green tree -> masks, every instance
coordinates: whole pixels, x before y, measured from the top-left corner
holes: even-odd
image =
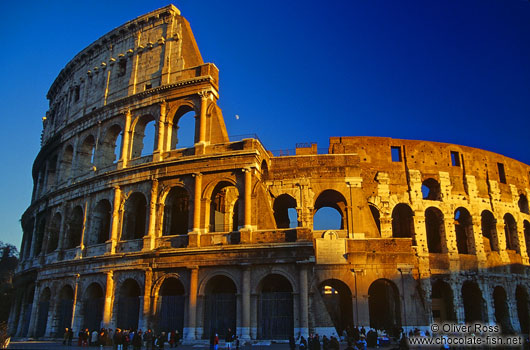
[[[8,320],[10,309],[14,294],[14,289],[12,281],[18,262],[18,251],[16,247],[10,244],[6,243],[0,241],[0,322]]]

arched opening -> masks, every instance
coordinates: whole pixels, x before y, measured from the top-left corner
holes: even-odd
[[[122,234],[122,240],[140,239],[144,236],[147,230],[147,204],[145,196],[141,193],[135,191],[127,200],[125,204],[124,219]]]
[[[454,221],[456,237],[458,253],[461,254],[471,254],[474,252],[473,239],[473,225],[471,216],[466,208],[459,207],[455,212]]]
[[[35,287],[33,284],[31,287],[26,290],[26,294],[24,296],[24,302],[25,306],[24,308],[24,312],[22,316],[22,330],[21,334],[22,338],[27,336],[32,315],[32,310],[34,299]]]
[[[493,215],[490,211],[484,210],[481,214],[481,228],[483,237],[487,239],[488,241],[487,247],[490,247],[491,251],[497,251],[499,250],[498,246],[496,226],[496,220]]]
[[[105,135],[98,151],[98,160],[100,167],[104,167],[109,166],[115,163],[120,159],[121,155],[121,149],[122,129],[120,125],[115,124],[110,127],[107,131]]]
[[[337,334],[343,334],[343,330],[349,330],[353,329],[353,319],[352,298],[352,294],[348,286],[342,281],[335,279],[330,279],[320,283],[319,289],[323,302],[336,330]]]
[[[426,228],[428,249],[430,253],[442,253],[442,238],[445,237],[444,218],[443,213],[438,209],[433,207],[429,207],[425,212],[425,222]]]
[[[529,300],[527,291],[524,287],[519,285],[516,289],[516,299],[518,319],[520,324],[521,334],[528,334],[530,329],[530,323]]]
[[[392,227],[393,237],[398,238],[414,238],[415,231],[413,218],[414,214],[412,210],[408,204],[400,203],[395,206],[392,212]]]
[[[118,301],[117,320],[116,327],[123,329],[129,329],[134,330],[138,328],[140,305],[140,297],[142,294],[138,283],[132,279],[126,279],[119,290],[118,297]]]
[[[520,212],[527,214],[529,214],[529,206],[527,197],[524,194],[520,194],[519,197],[518,204]]]
[[[218,333],[220,340],[225,336],[228,329],[236,330],[236,296],[237,290],[233,281],[229,278],[222,275],[218,275],[209,280],[204,291],[206,295],[205,300],[204,325],[204,338],[207,339],[214,333]]]
[[[434,323],[439,323],[447,321],[456,321],[456,315],[453,302],[454,298],[453,296],[453,292],[449,284],[441,280],[437,280],[436,282],[432,283],[432,293],[431,297],[432,303],[432,314]]]
[[[92,170],[94,163],[95,141],[94,136],[90,135],[85,138],[78,151],[78,155],[77,172],[78,174],[82,174]]]
[[[156,123],[154,118],[148,114],[144,116],[140,117],[134,128],[131,157],[132,159],[145,156],[152,154],[155,148],[156,136]]]
[[[289,281],[283,276],[276,274],[272,274],[265,277],[260,284],[261,289],[259,297],[258,324],[258,337],[261,339],[288,339],[294,332],[292,287]]]
[[[295,228],[299,226],[299,224],[296,215],[294,221],[295,222],[291,221],[290,213],[290,209],[294,209],[294,213],[296,214],[296,200],[291,196],[287,194],[283,194],[275,198],[273,205],[274,217],[276,222],[277,228]]]
[[[401,324],[400,303],[398,290],[394,283],[385,279],[378,279],[371,284],[368,290],[369,298],[370,327],[379,330],[386,330],[387,334],[392,335],[398,335]]]
[[[72,326],[73,307],[74,301],[74,293],[73,289],[69,286],[65,286],[60,290],[59,297],[59,301],[57,311],[57,319],[58,317],[57,326],[57,337],[62,337],[64,332],[65,328],[71,328]]]
[[[83,311],[84,317],[83,324],[83,328],[88,328],[91,332],[95,330],[99,331],[103,318],[104,298],[104,294],[102,289],[100,285],[96,283],[90,284],[85,293],[85,297],[83,301]]]
[[[261,164],[262,181],[263,180],[267,180],[269,175],[269,170],[267,162],[264,159]]]
[[[49,188],[54,185],[56,184],[56,177],[58,162],[58,158],[57,154],[55,154],[48,163],[48,167],[47,172],[48,170],[47,179],[47,183],[46,187]]]
[[[163,232],[163,236],[172,235],[184,235],[188,233],[189,227],[189,206],[190,200],[188,192],[183,187],[173,187],[170,191],[166,198],[164,207]]]
[[[228,182],[223,181],[216,185],[212,193],[210,205],[210,232],[224,232],[237,231],[239,227],[239,207],[238,203],[239,193],[235,186]]]
[[[44,337],[46,329],[51,297],[51,292],[49,288],[45,288],[41,294],[39,300],[37,320],[36,327],[36,338]]]
[[[183,331],[185,299],[185,292],[182,283],[176,278],[166,278],[162,284],[159,292],[160,298],[159,316],[157,318],[159,323],[158,331],[168,332],[178,330],[181,335]]]
[[[421,189],[422,191],[422,195],[424,200],[435,200],[440,201],[441,199],[441,190],[440,185],[438,181],[432,178],[429,178],[424,181],[423,181]]]
[[[514,331],[510,321],[509,310],[508,312],[507,296],[504,288],[498,286],[494,288],[493,294],[495,313],[495,320],[497,324],[501,326],[501,333],[506,334],[510,334],[514,333]]]
[[[190,106],[181,106],[177,111],[173,119],[172,127],[171,132],[171,149],[179,149],[184,148],[193,147],[196,141],[195,118],[195,113]]]
[[[71,176],[71,172],[73,157],[73,147],[69,144],[65,149],[62,156],[61,161],[61,179],[64,180],[68,180]]]
[[[346,200],[342,194],[334,190],[324,190],[318,197],[315,202],[313,220],[313,230],[340,230],[346,228],[345,222],[346,218],[345,216],[347,203]]]
[[[530,222],[526,220],[524,220],[523,225],[525,242],[526,244],[527,254],[530,258]]]
[[[518,240],[517,225],[515,220],[513,216],[509,213],[504,215],[504,226],[506,242],[506,249],[513,250],[520,254]]]
[[[381,234],[380,214],[379,210],[375,205],[371,204],[369,204],[369,208],[372,215],[372,217],[377,228],[379,235]]]
[[[35,245],[34,256],[38,256],[41,253],[43,246],[44,237],[46,229],[46,218],[45,213],[42,213],[38,215],[37,221],[37,225],[36,236]]]
[[[48,233],[48,241],[46,253],[50,253],[56,250],[58,246],[58,242],[60,231],[60,227],[62,219],[62,217],[60,213],[56,213],[53,217],[49,226]]]
[[[95,244],[101,244],[105,242],[110,239],[111,219],[112,212],[111,205],[109,201],[105,199],[99,201],[95,208],[94,212],[92,216],[93,224],[93,230],[90,243]]]
[[[81,241],[83,226],[83,211],[81,206],[76,206],[72,211],[69,219],[67,225],[67,234],[66,239],[67,237],[65,248],[68,249],[74,248],[80,245]]]
[[[470,324],[477,321],[480,322],[488,322],[487,313],[485,307],[485,302],[482,296],[482,292],[476,283],[469,281],[465,281],[462,287],[462,295],[464,307],[465,322]]]

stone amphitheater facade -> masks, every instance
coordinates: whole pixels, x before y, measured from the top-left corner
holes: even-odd
[[[22,217],[23,235],[19,268],[15,279],[17,294],[10,313],[9,331],[17,337],[61,337],[65,327],[82,328],[152,328],[156,331],[179,329],[187,342],[207,339],[214,330],[222,335],[229,326],[243,339],[286,339],[289,335],[334,334],[359,325],[388,329],[427,328],[432,322],[477,322],[501,325],[504,331],[529,333],[529,270],[530,218],[528,206],[530,166],[499,154],[459,145],[375,137],[332,137],[326,154],[319,153],[316,144],[301,145],[291,154],[273,155],[255,137],[230,141],[217,100],[219,83],[216,65],[203,62],[189,25],[178,9],[171,5],[139,17],[109,32],[82,51],[61,71],[47,94],[51,106],[43,119],[42,146],[33,166],[34,190],[31,204]],[[318,210],[334,211],[340,221],[334,229],[317,230],[313,226]],[[184,118],[191,120],[194,143],[181,148]],[[152,141],[144,135],[154,129]]]

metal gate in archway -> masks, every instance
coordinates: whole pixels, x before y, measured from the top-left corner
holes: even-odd
[[[101,323],[103,318],[104,298],[91,298],[84,301],[84,324],[83,328],[87,328],[91,331],[95,330],[99,330],[101,327]]]
[[[140,305],[140,301],[139,297],[123,297],[123,296],[119,298],[118,304],[117,327],[123,329],[131,329],[133,330],[138,328],[139,315]]]
[[[214,293],[206,296],[206,310],[204,323],[205,325],[205,331],[204,336],[208,338],[214,332],[218,334],[220,339],[225,336],[229,327],[234,332],[236,328],[236,297],[235,293]]]
[[[39,302],[38,313],[36,332],[36,337],[43,337],[45,334],[49,309],[50,302],[48,301],[41,301],[43,302]]]
[[[159,315],[159,331],[163,331],[167,332],[177,330],[182,334],[183,330],[184,309],[185,303],[185,295],[170,295],[168,296],[161,296],[161,301]]]
[[[293,335],[293,329],[294,325],[293,320],[293,298],[291,292],[263,292],[260,294],[259,305],[259,319],[258,326],[260,331],[258,336],[262,339],[289,339],[289,337]]]
[[[61,299],[59,302],[58,311],[59,319],[57,331],[57,336],[61,336],[64,334],[65,328],[72,328],[72,321],[73,305],[74,301],[71,299]]]

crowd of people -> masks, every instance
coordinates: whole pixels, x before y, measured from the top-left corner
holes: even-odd
[[[79,331],[77,341],[77,345],[81,347],[100,347],[101,349],[105,346],[112,346],[114,350],[139,350],[143,349],[150,350],[163,349],[167,346],[169,348],[176,348],[181,340],[181,335],[178,330],[156,334],[150,329],[144,332],[140,329],[136,330],[108,329],[103,328],[98,331],[94,329],[91,333],[88,328]],[[63,337],[63,345],[71,346],[74,334],[72,328],[66,328]]]

